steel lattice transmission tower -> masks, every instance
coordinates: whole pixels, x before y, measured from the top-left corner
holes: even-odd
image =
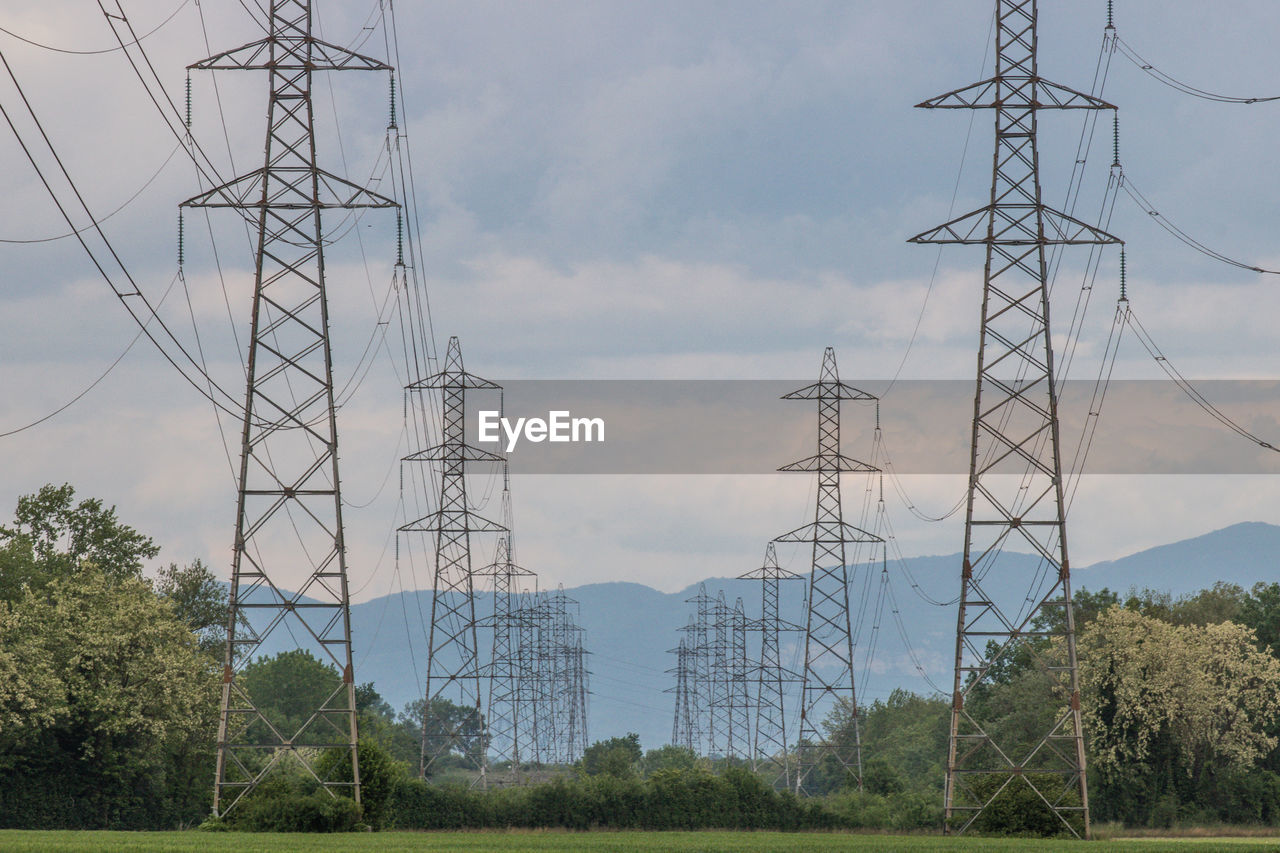
[[[390,70],[384,63],[313,38],[311,0],[271,0],[267,37],[191,65],[190,70],[267,70],[270,80],[264,166],[183,202],[184,207],[233,209],[254,226],[256,260],[225,658],[219,723],[213,813],[224,815],[289,755],[333,794],[346,790],[359,802],[360,791],[346,559],[343,532],[322,214],[326,210],[398,206],[394,202],[318,167],[312,107],[313,72],[344,70]],[[236,674],[271,634],[284,635],[341,673],[328,696],[297,727],[260,706]],[[335,771],[321,776],[318,757],[335,750],[343,756]]]
[[[697,594],[685,601],[696,606],[686,631],[689,645],[691,686],[689,692],[694,724],[696,751],[705,749],[705,754],[709,755],[714,751],[715,735],[711,710],[713,688],[710,620],[715,599],[708,594],[704,583],[700,583]]]
[[[516,727],[527,745],[526,758],[539,767],[544,763],[543,734],[547,724],[545,717],[546,709],[542,693],[541,664],[539,637],[541,622],[540,594],[531,591],[520,594],[520,605],[513,609],[514,626],[517,632],[516,651],[518,677],[517,682]]]
[[[996,76],[918,104],[924,108],[994,110],[995,140],[990,204],[913,238],[914,243],[984,244],[986,251],[956,651],[955,677],[945,799],[947,829],[963,831],[1011,785],[1027,785],[1073,834],[1089,837],[1089,818],[1069,566],[1065,529],[1057,396],[1051,338],[1046,246],[1117,244],[1117,238],[1042,204],[1038,169],[1037,114],[1041,109],[1113,109],[1107,102],[1039,78],[1037,66],[1036,0],[996,0]],[[983,702],[991,666],[1029,657],[1039,681],[1042,728],[1030,739],[1000,732],[995,725],[998,710]],[[1000,572],[1001,549],[1017,544],[1037,555],[1046,584]],[[1027,594],[1017,580],[1032,584]]]
[[[695,752],[697,743],[695,718],[691,692],[692,652],[686,639],[682,637],[676,648],[668,651],[676,655],[677,663],[675,668],[666,672],[676,676],[676,685],[672,688],[668,688],[663,692],[674,693],[674,708],[671,744]]]
[[[492,629],[491,658],[487,673],[489,682],[487,724],[489,745],[494,763],[509,765],[504,781],[519,782],[523,746],[526,758],[530,753],[527,742],[532,729],[521,727],[521,681],[524,676],[518,647],[520,620],[524,617],[513,604],[513,594],[518,594],[518,579],[534,577],[534,573],[515,564],[513,550],[513,525],[508,474],[504,466],[503,523],[509,532],[499,537],[494,562],[478,572],[492,577],[493,599],[493,614],[487,625]]]
[[[747,642],[748,622],[741,597],[738,597],[730,614],[730,656],[728,668],[728,701],[729,731],[727,757],[735,757],[741,754],[751,756],[751,736],[750,732],[751,704],[747,678],[753,662],[748,657]]]
[[[853,774],[859,789],[862,783],[861,745],[853,667],[853,639],[850,617],[846,543],[880,543],[882,539],[843,521],[839,476],[846,471],[871,473],[879,470],[840,453],[840,409],[842,400],[873,401],[877,398],[840,381],[833,347],[824,350],[819,381],[786,395],[781,399],[814,400],[818,403],[817,454],[780,468],[779,471],[817,473],[817,495],[814,522],[778,537],[773,541],[811,544],[812,555],[805,634],[805,663],[802,675],[796,791],[802,793],[806,777],[826,755],[833,756],[846,773]],[[830,739],[823,726],[832,718],[847,718],[853,738]]]
[[[569,606],[578,607],[578,602],[564,594],[563,587],[559,587],[550,598],[552,621],[552,644],[550,655],[553,661],[554,683],[552,695],[557,705],[555,716],[558,722],[556,755],[561,763],[570,764],[579,759],[587,746],[587,719],[586,714],[587,672],[585,666],[584,629],[575,622]]]
[[[488,737],[483,713],[482,678],[477,641],[473,570],[471,564],[471,534],[476,533],[503,533],[506,528],[472,513],[467,501],[466,472],[469,462],[502,462],[503,458],[465,443],[466,390],[498,390],[500,386],[465,371],[458,337],[449,338],[443,371],[409,385],[410,390],[439,389],[442,397],[442,444],[404,457],[406,462],[439,462],[441,470],[439,508],[433,513],[401,527],[401,531],[434,534],[434,571],[420,765],[420,775],[425,777],[436,760],[452,751],[458,751],[485,778]],[[448,720],[439,700],[453,701],[459,711],[455,719]]]
[[[708,660],[710,671],[708,755],[720,754],[727,757],[733,753],[733,737],[732,718],[730,714],[730,675],[729,671],[730,649],[731,611],[726,602],[723,590],[719,590],[710,612]]]
[[[763,566],[739,576],[743,579],[759,579],[762,583],[762,615],[759,623],[751,623],[748,627],[761,633],[761,650],[759,664],[756,670],[756,715],[752,755],[753,763],[762,760],[773,763],[780,771],[774,787],[790,788],[791,783],[791,763],[786,728],[784,683],[797,681],[794,673],[785,670],[781,664],[780,645],[781,632],[804,630],[799,626],[780,619],[779,580],[799,580],[799,575],[780,568],[777,563],[775,545],[771,542],[767,544]]]
[[[543,591],[535,595],[532,617],[535,625],[532,661],[535,703],[537,718],[537,755],[539,764],[555,764],[559,762],[558,746],[558,733],[562,724],[558,717],[559,706],[556,695],[556,663],[554,651],[555,620],[549,593]]]

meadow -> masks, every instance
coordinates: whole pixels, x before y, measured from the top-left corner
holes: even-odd
[[[175,832],[48,831],[0,830],[0,849],[10,853],[201,853],[208,851],[236,851],[240,853],[277,853],[281,851],[378,851],[382,853],[414,853],[418,851],[520,853],[622,853],[629,850],[641,853],[807,853],[875,851],[926,853],[946,851],[1063,851],[1080,848],[1081,841],[981,837],[949,838],[940,836],[831,833],[726,832],[713,831],[685,832],[386,832],[363,834],[299,834]],[[1110,838],[1105,841],[1107,851],[1199,853],[1203,851],[1280,850],[1280,836],[1160,837],[1148,836],[1135,838]]]

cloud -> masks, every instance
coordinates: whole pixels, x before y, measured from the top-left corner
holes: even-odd
[[[911,110],[911,103],[979,78],[990,16],[968,2],[907,3],[437,3],[400,6],[400,72],[425,250],[410,257],[427,289],[437,337],[461,333],[469,367],[492,378],[797,378],[813,374],[823,346],[836,346],[845,375],[887,379],[897,372],[919,319],[903,377],[971,378],[975,362],[982,249],[946,249],[929,293],[936,253],[904,239],[945,219],[956,186],[955,213],[983,204],[989,188],[990,120]],[[122,517],[159,538],[170,558],[205,555],[221,571],[227,566],[234,498],[217,424],[208,408],[144,341],[96,391],[42,428],[0,442],[7,476],[4,505],[52,480],[120,504]],[[804,477],[526,479],[515,490],[520,547],[549,581],[633,577],[666,588],[757,563],[761,540],[798,524],[809,496]],[[1233,107],[1184,100],[1116,57],[1106,92],[1120,107],[1125,169],[1170,219],[1223,252],[1269,264],[1274,202],[1257,174],[1270,160],[1278,113],[1265,105]],[[136,332],[72,240],[33,246],[1,245],[0,360],[6,426],[50,412],[99,374]],[[1109,228],[1126,239],[1133,309],[1175,364],[1192,377],[1274,378],[1272,318],[1280,298],[1268,279],[1216,265],[1171,240],[1123,197]],[[175,144],[120,53],[71,58],[3,38],[3,47],[96,213],[111,212],[150,179]],[[1088,562],[1239,520],[1274,516],[1273,478],[1086,479],[1072,512],[1074,559]],[[372,596],[392,577],[384,549],[395,518],[397,447],[404,369],[379,349],[373,368],[340,412],[344,484],[353,506],[348,514],[353,584]],[[1153,0],[1132,0],[1116,18],[1121,34],[1169,72],[1207,88],[1258,94],[1251,81],[1277,79],[1276,54],[1265,41],[1270,6],[1255,2],[1170,16]],[[213,215],[223,276],[218,276],[200,215],[186,217],[189,297],[212,370],[229,389],[239,388],[251,282],[251,241],[230,213]],[[338,384],[359,373],[390,279],[394,218],[377,212],[359,221],[363,247],[348,240],[328,250],[330,291]],[[385,156],[386,76],[330,74],[317,85],[321,159],[327,167],[363,180]],[[177,203],[200,189],[181,153],[107,228],[146,293],[156,299],[175,273]],[[265,117],[260,74],[194,75],[194,133],[226,174],[258,165]],[[189,5],[145,46],[179,104],[189,62],[259,36],[246,14]],[[1102,34],[1104,5],[1043,7],[1041,71],[1065,85],[1087,86]],[[50,235],[65,229],[8,135],[0,143],[0,239]],[[9,11],[4,26],[66,48],[101,48],[114,42],[104,20],[64,0]],[[1095,377],[1116,299],[1117,258],[1104,255],[1073,376]],[[1079,116],[1052,115],[1041,124],[1046,199],[1058,204],[1075,159]],[[958,550],[963,520],[920,523],[897,507],[899,542],[909,555]],[[963,478],[903,478],[916,507],[938,514],[963,492]],[[1079,211],[1096,216],[1110,156],[1105,116],[1096,134]],[[1068,252],[1055,294],[1055,331],[1065,333],[1088,252]],[[366,8],[323,6],[325,35],[341,43],[363,39]],[[1127,336],[1116,376],[1158,377],[1154,363]],[[174,292],[163,316],[194,349],[185,293]],[[135,27],[145,33],[178,3],[129,4]],[[1257,413],[1241,413],[1261,431],[1275,426]],[[384,50],[375,31],[360,49]]]

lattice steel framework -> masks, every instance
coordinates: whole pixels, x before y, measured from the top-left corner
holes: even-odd
[[[399,528],[404,532],[434,534],[434,569],[420,763],[420,775],[425,777],[436,760],[457,750],[485,779],[488,738],[483,711],[482,677],[478,651],[473,572],[471,562],[471,534],[476,533],[503,533],[505,528],[470,511],[467,500],[466,479],[467,463],[504,461],[501,457],[465,443],[466,393],[468,389],[498,390],[500,386],[465,371],[458,337],[449,338],[443,371],[409,385],[411,391],[439,389],[442,399],[442,444],[405,456],[405,462],[439,462],[441,471],[439,507],[435,512]],[[450,719],[438,711],[440,699],[452,702],[462,711]]]
[[[747,677],[753,662],[748,658],[747,641],[748,622],[741,597],[737,597],[729,617],[730,655],[728,670],[728,701],[729,733],[726,754],[729,758],[741,755],[751,756],[751,703]]]
[[[833,348],[824,349],[819,381],[786,395],[782,399],[818,401],[817,453],[778,470],[818,474],[815,521],[774,539],[778,542],[810,543],[812,556],[805,633],[805,662],[802,677],[798,752],[795,790],[800,793],[810,772],[828,755],[833,756],[846,773],[852,774],[859,789],[862,783],[861,745],[853,667],[853,639],[851,627],[845,547],[848,543],[879,543],[882,539],[843,521],[839,477],[845,471],[871,473],[879,470],[840,453],[840,409],[842,400],[872,401],[877,398],[840,381]],[[847,718],[849,731],[836,739],[826,729],[827,721]]]
[[[686,639],[682,637],[676,648],[668,651],[676,655],[677,663],[676,668],[665,671],[676,676],[675,687],[668,688],[663,692],[674,693],[674,708],[671,744],[695,751],[698,740],[696,736],[696,722],[690,688],[693,655]]]
[[[542,678],[542,662],[539,639],[541,624],[540,594],[530,591],[520,595],[520,605],[514,609],[514,624],[517,631],[516,654],[518,666],[516,725],[528,746],[526,758],[539,768],[544,762],[543,742],[546,725]]]
[[[1063,476],[1052,346],[1046,246],[1119,243],[1117,238],[1042,204],[1036,136],[1039,109],[1112,109],[1109,103],[1040,78],[1037,67],[1036,0],[996,0],[996,76],[918,104],[921,108],[994,110],[995,137],[990,204],[913,238],[912,242],[975,244],[986,246],[952,711],[945,797],[947,830],[964,832],[1011,785],[1026,785],[1076,836],[1090,835],[1085,758],[1081,729],[1075,637],[1063,504]],[[1029,655],[1036,664],[1043,728],[1030,740],[1006,734],[997,742],[995,711],[981,701],[993,666]],[[1039,555],[1048,586],[1032,580],[1029,594],[996,568],[1002,548],[1016,543]]]
[[[588,719],[589,671],[586,666],[585,628],[572,624],[572,641],[567,650],[569,661],[569,680],[570,722],[568,735],[569,755],[568,761],[571,763],[583,757],[588,745]]]
[[[525,676],[517,644],[522,614],[512,604],[513,592],[518,594],[518,579],[534,577],[534,573],[515,564],[511,546],[511,533],[499,537],[494,563],[479,571],[492,577],[493,595],[493,613],[486,626],[492,629],[491,659],[487,671],[489,685],[487,723],[490,759],[494,765],[506,765],[506,770],[498,781],[508,783],[519,782],[521,761],[531,754],[527,741],[531,731],[521,728],[522,715],[520,705],[522,700],[521,681]],[[508,530],[512,529],[509,489],[503,489],[503,521]]]
[[[723,590],[719,590],[710,611],[708,658],[710,675],[709,693],[708,754],[729,756],[733,749],[733,732],[730,711],[730,675],[729,671],[731,611],[726,602]]]
[[[791,784],[791,757],[786,733],[785,692],[784,684],[798,681],[797,675],[781,665],[780,640],[782,631],[801,631],[802,627],[780,619],[779,584],[780,580],[798,580],[801,576],[778,567],[774,542],[766,546],[764,562],[761,567],[739,576],[743,579],[761,580],[762,584],[762,616],[758,622],[749,623],[748,628],[761,632],[761,652],[757,669],[754,738],[752,753],[753,768],[758,769],[758,763],[762,760],[777,766],[778,774],[773,787],[789,788]]]
[[[255,272],[225,657],[218,734],[213,814],[223,816],[289,755],[333,795],[346,790],[359,802],[360,792],[347,573],[343,532],[322,217],[323,210],[397,206],[394,202],[318,167],[312,109],[312,76],[317,71],[390,69],[384,63],[313,38],[311,0],[271,0],[266,38],[192,64],[191,70],[267,70],[270,79],[264,166],[183,202],[183,207],[232,208],[255,227]],[[308,710],[300,727],[260,707],[236,674],[267,638],[283,628],[302,647],[336,668],[341,677],[318,707]],[[330,751],[342,754],[330,773],[321,776],[319,758]],[[296,593],[282,586],[297,583]]]
[[[696,594],[685,602],[695,605],[694,613],[686,630],[690,654],[691,675],[690,699],[693,709],[694,727],[697,735],[695,751],[702,751],[709,756],[714,750],[715,735],[712,728],[711,711],[712,688],[711,615],[715,599],[708,594],[705,584],[700,583]]]
[[[548,722],[539,730],[543,738],[543,753],[549,763],[571,764],[580,758],[587,745],[587,670],[585,664],[584,629],[576,624],[571,611],[578,603],[564,593],[563,588],[557,588],[556,592],[545,596],[541,610],[540,670],[543,686],[539,692],[545,706],[541,718]]]

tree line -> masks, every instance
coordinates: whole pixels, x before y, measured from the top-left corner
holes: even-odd
[[[595,742],[574,767],[541,768],[537,785],[477,791],[469,770],[485,746],[482,720],[444,700],[417,701],[396,712],[369,682],[357,687],[363,805],[324,792],[297,766],[272,775],[221,822],[209,822],[218,700],[228,610],[226,588],[200,560],[163,565],[150,580],[142,568],[160,554],[155,541],[124,523],[98,499],[77,500],[71,486],[49,486],[19,499],[13,520],[0,533],[0,827],[163,828],[194,826],[271,830],[342,830],[358,826],[439,829],[494,827],[626,828],[925,829],[940,827],[950,708],[945,699],[898,690],[860,710],[864,786],[833,762],[815,768],[802,798],[773,788],[775,771],[739,760],[709,759],[670,745],[644,751],[635,735]],[[1160,591],[1079,591],[1074,601],[1093,820],[1154,827],[1211,823],[1280,824],[1280,584],[1258,584],[1249,590],[1222,583],[1179,599]],[[1060,652],[1047,637],[991,649],[993,669],[969,694],[1001,743],[1031,745],[1059,709],[1021,700],[1035,691],[1041,660]],[[276,719],[300,720],[332,691],[339,673],[304,650],[254,658],[238,671]],[[1056,832],[1061,826],[1023,786],[1010,786],[976,828],[987,831]],[[434,762],[430,778],[417,779],[423,728],[449,728],[468,719],[474,729]],[[826,720],[832,739],[853,736],[848,709]],[[1063,614],[1040,615],[1042,629]]]

